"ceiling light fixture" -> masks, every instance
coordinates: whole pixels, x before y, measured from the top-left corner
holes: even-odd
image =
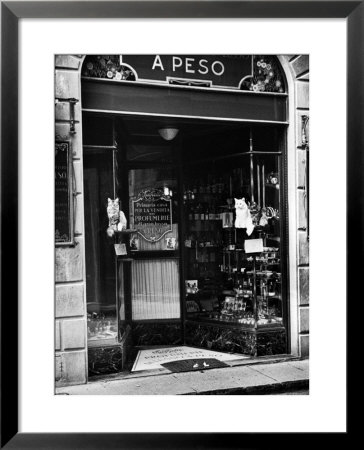
[[[176,128],[168,127],[164,128],[162,128],[158,130],[159,133],[162,138],[168,141],[170,141],[174,139],[178,133],[180,131]]]

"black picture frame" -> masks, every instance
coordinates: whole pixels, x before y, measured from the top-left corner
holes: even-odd
[[[347,180],[347,236],[348,254],[363,253],[363,184],[362,180],[364,147],[363,107],[361,103],[364,96],[364,1],[257,1],[115,1],[71,2],[53,1],[1,1],[1,301],[1,448],[12,449],[45,449],[148,448],[257,448],[262,446],[263,440],[271,445],[279,441],[280,448],[287,448],[289,442],[307,446],[312,437],[309,433],[302,435],[297,442],[297,435],[288,434],[280,435],[245,433],[242,439],[241,433],[172,433],[64,433],[60,434],[44,433],[18,433],[18,344],[14,330],[9,331],[10,324],[8,318],[18,316],[18,305],[16,301],[18,290],[18,200],[18,25],[21,18],[335,18],[345,18],[347,22]],[[347,298],[353,295],[356,285],[363,273],[363,264],[360,260],[353,262],[347,258]],[[326,437],[315,434],[315,445],[327,442]],[[348,432],[335,437],[335,444],[350,436]],[[354,349],[348,345],[348,356]],[[6,301],[10,291],[12,301]]]
[[[55,246],[75,246],[74,235],[74,180],[72,160],[72,150],[70,140],[64,140],[56,139],[55,144],[55,230]]]

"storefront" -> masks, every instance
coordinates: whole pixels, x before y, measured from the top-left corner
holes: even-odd
[[[138,349],[185,345],[254,357],[283,354],[308,355],[308,60],[306,56],[139,55],[88,56],[78,58],[74,88],[78,94],[65,96],[65,89],[72,91],[72,83],[66,82],[69,70],[62,70],[62,64],[76,63],[76,57],[62,56],[56,58],[56,119],[63,114],[56,125],[57,148],[66,143],[72,150],[68,173],[73,179],[68,232],[56,234],[56,376],[58,385],[85,382],[89,376],[119,372],[130,368]],[[77,302],[78,312],[70,311]]]

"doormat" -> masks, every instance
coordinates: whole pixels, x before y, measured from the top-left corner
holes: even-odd
[[[168,362],[160,365],[166,368],[172,372],[179,372],[198,371],[218,368],[229,367],[229,365],[223,362],[213,358],[208,358],[204,359],[191,359]]]
[[[133,365],[132,372],[159,369],[164,369],[163,364],[170,362],[194,359],[210,358],[219,360],[220,361],[226,361],[244,359],[249,358],[249,356],[238,354],[232,354],[184,346],[175,347],[155,348],[140,350]]]

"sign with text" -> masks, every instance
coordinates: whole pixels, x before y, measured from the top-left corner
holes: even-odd
[[[241,83],[244,79],[253,75],[253,59],[252,55],[120,55],[120,63],[130,67],[134,72],[136,77],[136,81],[147,81],[173,83],[175,84],[222,88],[239,89]]]
[[[69,141],[59,141],[55,143],[55,243],[59,245],[74,244],[73,227],[73,200],[72,184],[70,144]]]
[[[203,358],[215,358],[222,361],[229,361],[249,358],[245,355],[237,354],[231,354],[214,351],[183,346],[175,347],[152,349],[140,350],[133,365],[132,372],[155,369],[160,369],[162,364],[174,361],[196,358],[200,359],[203,365]]]
[[[139,193],[138,197],[132,200],[132,206],[133,226],[143,238],[149,242],[157,242],[167,233],[172,231],[172,205],[170,196],[165,196],[162,190],[156,189],[146,189]]]

